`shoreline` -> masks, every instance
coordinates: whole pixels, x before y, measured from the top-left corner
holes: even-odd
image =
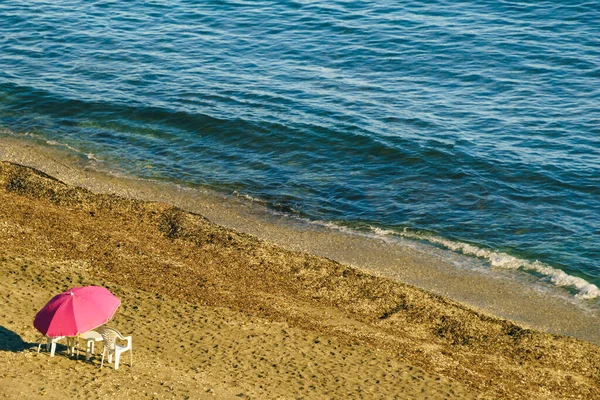
[[[275,215],[251,202],[201,190],[187,189],[161,182],[153,182],[110,174],[82,166],[76,156],[51,146],[42,146],[16,139],[0,138],[0,159],[35,168],[70,185],[87,189],[97,193],[115,194],[127,198],[168,203],[187,211],[197,213],[226,228],[249,234],[282,246],[287,249],[325,257],[375,275],[407,283],[467,305],[481,312],[510,320],[528,328],[576,337],[600,345],[600,311],[598,303],[575,299],[561,289],[544,285],[519,271],[494,270],[482,265],[476,260],[470,259],[468,268],[460,266],[467,257],[409,240],[388,241],[354,234]]]
[[[21,375],[32,374],[54,392],[49,398],[59,398],[63,387],[76,397],[87,396],[68,375],[44,366],[56,362],[67,367],[71,359],[50,360],[30,349],[36,334],[29,321],[51,293],[72,285],[98,284],[108,287],[123,299],[123,307],[113,322],[121,330],[134,333],[141,365],[131,367],[129,374],[113,374],[107,368],[99,372],[95,363],[79,363],[68,370],[99,379],[97,383],[109,399],[115,385],[126,387],[134,398],[153,389],[200,398],[199,383],[203,394],[252,398],[329,398],[333,397],[392,398],[591,398],[600,396],[600,353],[597,346],[577,339],[534,331],[472,309],[438,295],[325,258],[287,249],[246,233],[221,227],[197,214],[186,212],[165,203],[148,202],[92,192],[66,184],[55,178],[23,166],[0,161],[0,233],[4,245],[0,255],[1,289],[9,300],[3,316],[3,334],[23,343],[12,347],[2,343],[0,361],[13,371],[2,376],[23,393],[32,393]],[[259,344],[254,340],[269,333]],[[174,378],[172,369],[182,372]]]

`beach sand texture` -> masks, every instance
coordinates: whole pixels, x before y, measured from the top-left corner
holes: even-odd
[[[182,211],[167,204],[137,201],[72,187],[32,169],[4,162],[0,167],[0,291],[3,300],[0,310],[0,396],[7,398],[231,398],[288,399],[367,398],[512,398],[531,399],[600,398],[600,348],[585,341],[523,329],[513,323],[474,311],[458,303],[399,282],[369,274],[321,257],[287,250],[263,240],[215,225],[201,216]],[[52,359],[45,351],[38,355],[33,316],[52,296],[71,287],[90,284],[106,286],[123,301],[111,325],[134,337],[133,368],[124,356],[121,369],[101,368],[98,355],[89,361],[71,359],[62,352]]]

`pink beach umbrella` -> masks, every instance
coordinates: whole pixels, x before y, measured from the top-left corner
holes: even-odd
[[[114,314],[120,304],[120,300],[105,288],[94,286],[75,287],[54,297],[36,314],[33,325],[43,334],[49,337],[70,336],[75,336],[95,328],[107,322]]]

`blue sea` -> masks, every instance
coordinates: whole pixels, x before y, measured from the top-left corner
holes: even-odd
[[[600,272],[600,2],[592,1],[352,1],[336,0],[168,1],[1,1],[0,8],[0,136],[18,138],[65,149],[100,167],[132,176],[254,199],[273,211],[297,218],[379,236],[409,238],[481,259],[492,268],[521,270],[585,300],[600,297]]]

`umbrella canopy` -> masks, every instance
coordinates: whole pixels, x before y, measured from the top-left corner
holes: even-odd
[[[120,304],[120,300],[105,288],[94,286],[75,287],[54,297],[36,314],[33,325],[43,334],[49,337],[66,336],[75,336],[95,328],[107,322],[114,314]]]

